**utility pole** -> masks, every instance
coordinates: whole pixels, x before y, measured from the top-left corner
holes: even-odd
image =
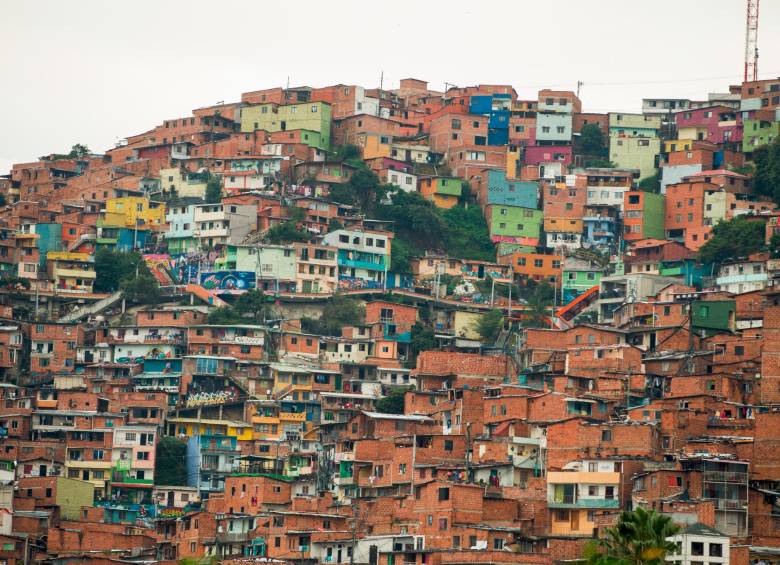
[[[377,117],[381,117],[381,105],[383,90],[383,71],[381,71],[380,78],[379,96],[379,100],[377,110]]]
[[[471,477],[471,422],[466,422],[466,450],[465,457],[466,477],[466,481],[470,483],[472,482]]]
[[[579,97],[581,88],[584,84],[583,82],[578,80],[577,82],[577,86],[576,95],[578,99]]]

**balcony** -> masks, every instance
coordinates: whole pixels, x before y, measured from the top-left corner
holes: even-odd
[[[279,421],[285,421],[302,422],[306,421],[306,412],[295,413],[297,412],[281,412],[279,415]]]
[[[341,486],[350,486],[354,484],[354,476],[337,476],[333,478],[334,485]]]
[[[121,472],[113,472],[111,478],[111,484],[115,486],[116,485],[129,485],[143,487],[147,487],[151,488],[153,485],[153,481],[150,479],[141,479],[130,477]]]
[[[611,499],[583,498],[578,499],[572,495],[566,495],[561,498],[547,502],[550,509],[616,509],[620,507],[619,500],[615,498]]]
[[[55,278],[69,278],[92,279],[96,278],[96,274],[94,270],[78,269],[55,268],[53,272]]]
[[[249,541],[249,532],[216,532],[216,539],[217,543],[222,543],[226,544],[233,543],[244,543]]]
[[[704,482],[722,482],[743,483],[747,483],[748,479],[748,474],[739,472],[730,472],[710,471],[704,473]]]
[[[745,273],[746,274],[736,274],[728,276],[720,276],[716,278],[716,284],[719,285],[746,283],[756,283],[765,282],[769,279],[767,273],[753,273],[749,274]]]
[[[599,294],[599,299],[604,300],[615,300],[619,299],[621,300],[625,298],[625,291],[622,289],[606,289]]]
[[[234,336],[232,337],[226,336],[219,339],[219,342],[223,344],[229,344],[233,343],[243,345],[253,345],[264,346],[264,337],[246,336]]]
[[[359,268],[369,270],[383,271],[385,268],[384,259],[383,256],[379,262],[361,260],[345,259],[339,258],[338,263],[341,266],[352,268]]]

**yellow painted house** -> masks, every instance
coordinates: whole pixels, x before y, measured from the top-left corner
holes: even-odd
[[[667,153],[678,151],[686,151],[691,150],[693,143],[693,139],[684,138],[678,135],[678,139],[664,141],[664,152]]]
[[[370,159],[391,156],[391,137],[367,133],[359,135],[357,139],[357,144],[362,150],[363,159]]]
[[[279,407],[274,401],[260,401],[258,404],[252,403],[254,410],[254,414],[250,417],[253,427],[253,438],[256,440],[280,440],[283,434],[283,428],[280,424]]]
[[[274,381],[273,390],[275,398],[282,398],[295,392],[302,393],[311,393],[313,389],[313,380],[311,371],[294,366],[275,363],[270,365]]]
[[[91,292],[96,275],[94,268],[94,258],[86,253],[59,251],[49,251],[46,256],[50,279],[54,282],[55,288],[62,290],[68,290],[82,292]]]
[[[208,174],[204,173],[188,172],[182,171],[179,167],[160,169],[159,173],[161,190],[164,195],[175,195],[181,198],[192,197],[204,199],[208,181]]]
[[[168,429],[169,435],[185,436],[186,437],[219,435],[229,437],[234,437],[239,441],[250,441],[253,439],[252,426],[244,422],[220,419],[203,419],[193,418],[176,417],[167,419]]]
[[[123,197],[106,200],[103,225],[107,226],[132,228],[139,224],[148,228],[154,228],[165,224],[165,206],[158,202],[151,202],[147,197]]]

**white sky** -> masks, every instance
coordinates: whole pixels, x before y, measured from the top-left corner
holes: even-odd
[[[519,0],[396,0],[392,2],[232,0],[2,0],[0,16],[0,172],[7,172],[13,162],[31,161],[44,154],[67,151],[75,143],[86,143],[93,151],[104,151],[125,136],[148,130],[165,119],[185,116],[195,107],[237,100],[243,91],[285,85],[289,75],[291,86],[321,86],[340,83],[377,87],[383,70],[385,89],[397,88],[400,78],[413,77],[428,80],[431,88],[443,89],[445,81],[462,86],[481,83],[512,83],[522,97],[532,98],[541,87],[575,89],[577,79],[585,82],[581,94],[585,111],[639,111],[642,97],[659,96],[701,99],[742,80],[745,20],[745,0],[557,0],[550,2]],[[780,0],[763,0],[759,30],[760,76],[764,78],[780,76]]]

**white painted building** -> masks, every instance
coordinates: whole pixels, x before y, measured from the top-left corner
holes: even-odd
[[[677,551],[666,556],[666,561],[674,565],[729,565],[730,538],[717,530],[713,528],[700,523],[694,523],[684,528],[678,535],[673,536],[667,539],[677,544]]]
[[[383,176],[385,182],[389,184],[395,185],[407,192],[415,192],[417,189],[417,175],[412,174],[390,169],[386,169]]]

